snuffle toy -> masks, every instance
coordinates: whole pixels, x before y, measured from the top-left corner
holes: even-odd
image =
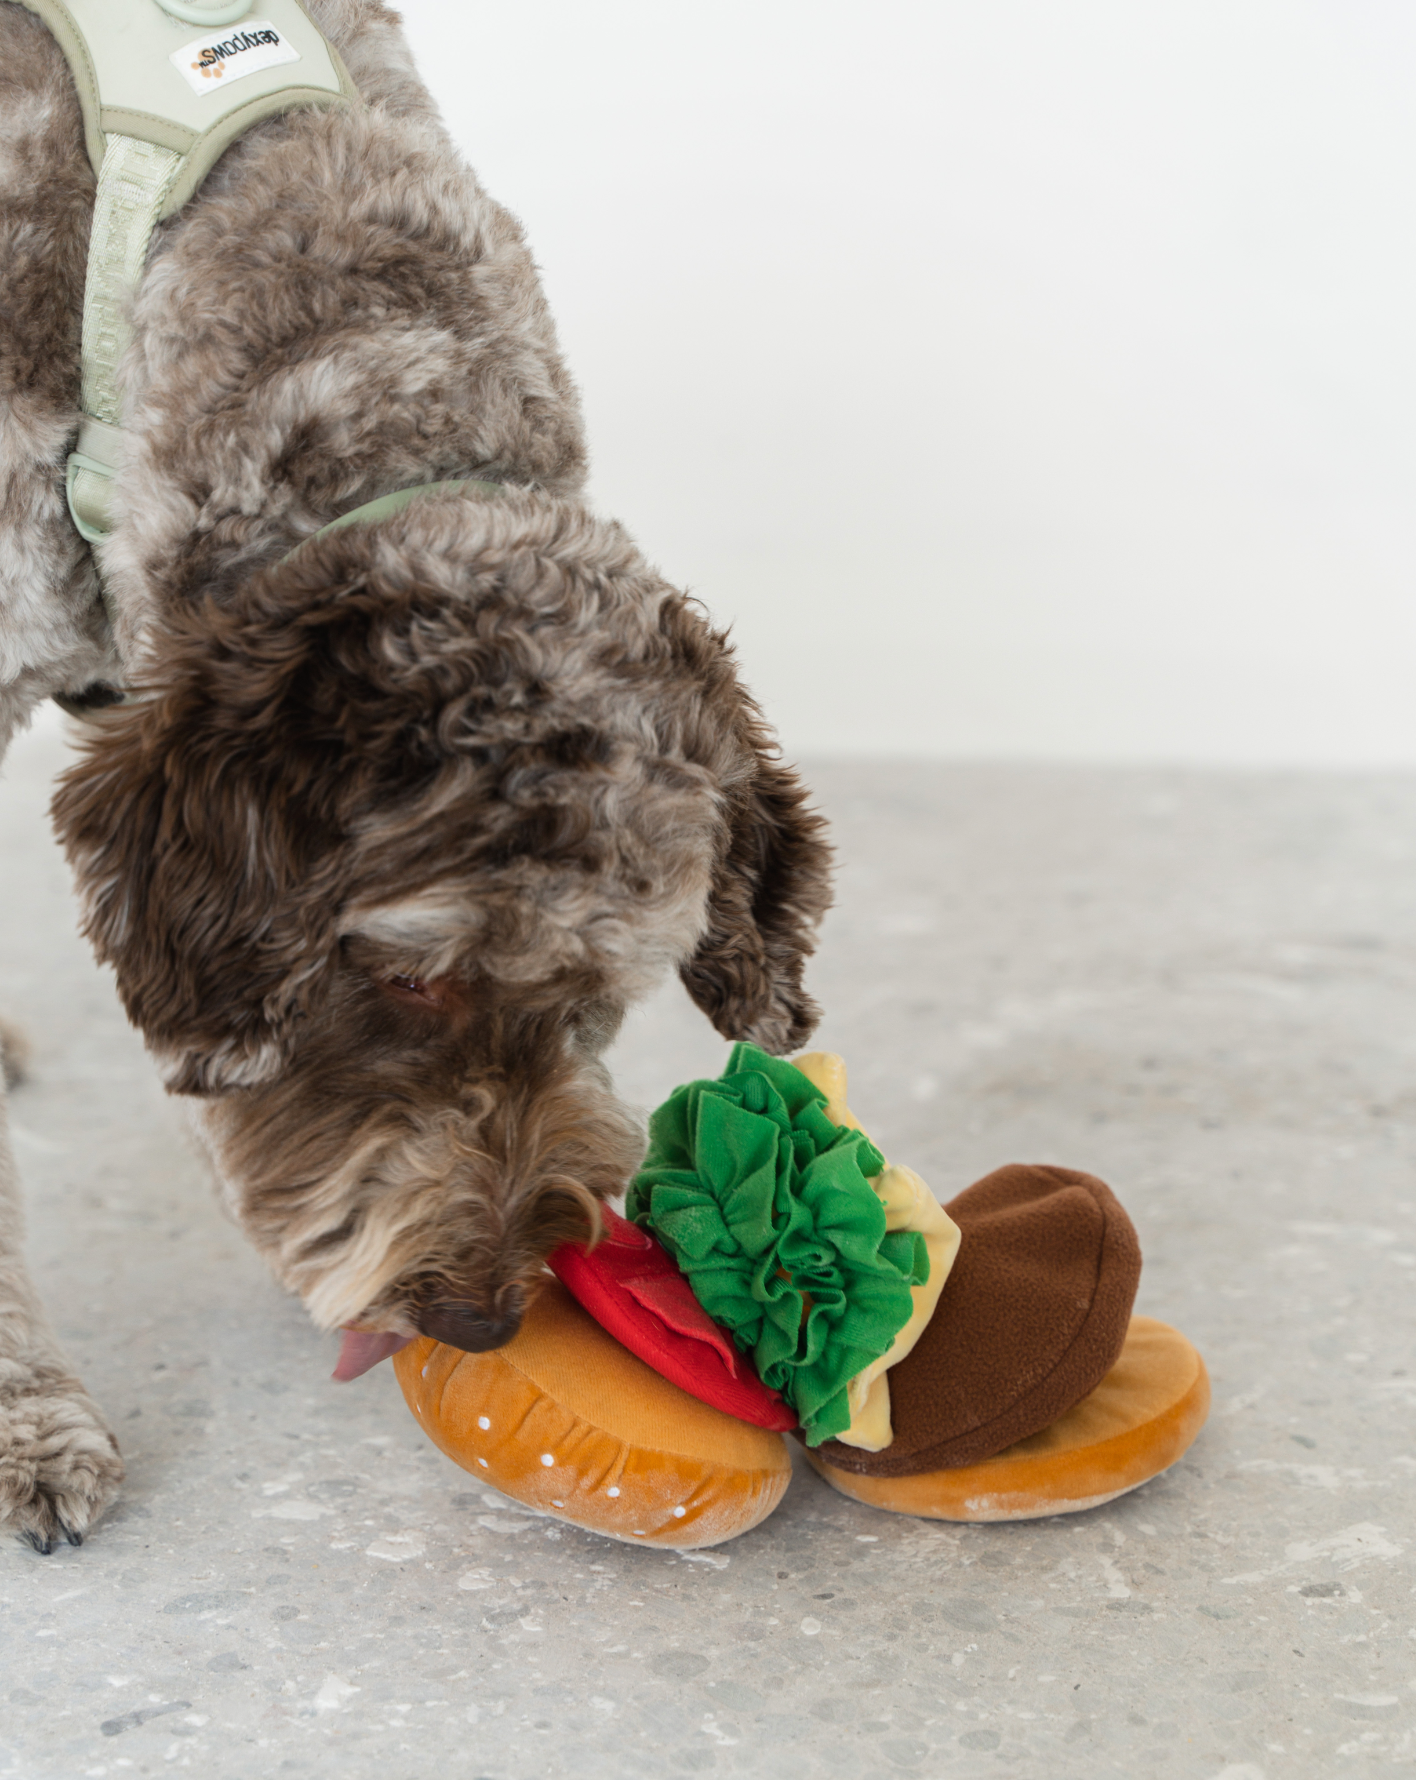
[[[509,1497],[572,1524],[625,1541],[688,1549],[719,1544],[761,1523],[779,1504],[791,1480],[790,1431],[818,1473],[841,1494],[885,1510],[961,1522],[1023,1519],[1087,1509],[1133,1489],[1176,1462],[1207,1417],[1210,1384],[1201,1357],[1179,1331],[1131,1312],[1142,1263],[1134,1228],[1118,1201],[1099,1179],[1060,1167],[1002,1167],[942,1207],[911,1169],[888,1163],[849,1113],[842,1059],[816,1052],[789,1062],[738,1044],[721,1079],[682,1086],[651,1118],[649,1152],[620,1216],[606,1208],[600,1242],[562,1247],[549,1260],[554,1273],[510,1344],[475,1355],[421,1337],[394,1358],[404,1396],[426,1432],[450,1458]]]

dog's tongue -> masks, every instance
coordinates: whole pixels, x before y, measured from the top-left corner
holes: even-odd
[[[336,1366],[332,1375],[336,1381],[352,1381],[408,1344],[412,1337],[388,1332],[367,1332],[345,1329],[342,1333],[342,1343]]]

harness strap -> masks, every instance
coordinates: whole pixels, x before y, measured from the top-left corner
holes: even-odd
[[[68,506],[77,531],[90,544],[100,544],[112,530],[111,483],[123,460],[119,364],[131,337],[127,308],[142,273],[154,230],[194,193],[226,148],[259,120],[298,108],[356,103],[359,96],[334,47],[319,31],[300,0],[258,0],[260,18],[250,0],[20,0],[44,21],[67,58],[83,118],[85,147],[98,178],[82,314],[82,424],[65,472]]]
[[[302,541],[280,560],[286,563],[301,549],[330,534],[357,523],[376,523],[403,509],[422,496],[456,492],[472,492],[498,497],[503,491],[503,485],[483,479],[468,478],[441,481],[418,485],[384,494],[336,518]]]
[[[74,526],[87,543],[100,546],[112,531],[111,491],[126,456],[119,368],[132,335],[129,311],[157,225],[182,207],[227,147],[259,120],[298,108],[358,103],[359,96],[334,46],[320,32],[299,0],[19,0],[47,24],[69,63],[83,117],[85,145],[97,177],[83,308],[80,425],[66,468],[66,498]],[[501,486],[478,478],[418,485],[370,501],[312,534],[315,539],[349,524],[383,519],[423,495],[442,492],[499,493]],[[80,715],[123,698],[122,689],[101,684],[60,702]]]
[[[71,516],[79,534],[91,543],[103,541],[111,529],[110,482],[124,460],[118,366],[132,335],[125,308],[142,270],[154,228],[184,157],[173,149],[131,137],[111,135],[99,175],[88,258],[83,319],[81,404],[84,413],[75,450],[68,459],[66,489]]]
[[[470,478],[447,480],[414,486],[380,496],[336,518],[291,549],[280,561],[287,562],[302,549],[327,535],[357,523],[375,523],[405,508],[422,496],[456,492],[475,493],[482,496],[498,496],[504,492],[503,485],[482,479]],[[55,693],[55,700],[70,716],[88,720],[98,711],[127,701],[123,689],[104,682],[97,682],[76,694]]]

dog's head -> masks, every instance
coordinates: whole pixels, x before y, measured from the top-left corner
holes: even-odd
[[[174,1091],[199,1098],[201,1127],[236,1215],[321,1325],[432,1334],[468,1349],[495,1346],[512,1334],[552,1247],[593,1230],[599,1200],[624,1190],[642,1141],[598,1061],[627,1007],[673,967],[721,1033],[782,1052],[807,1038],[817,1014],[800,978],[828,892],[824,833],[738,680],[725,639],[647,566],[626,535],[572,503],[512,492],[493,502],[432,498],[375,527],[352,527],[316,540],[227,599],[169,620],[135,699],[102,715],[55,799],[55,822],[77,874],[88,932]]]

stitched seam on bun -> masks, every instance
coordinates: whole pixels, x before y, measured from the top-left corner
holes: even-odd
[[[708,1459],[703,1454],[674,1446],[650,1429],[640,1438],[591,1420],[569,1406],[533,1373],[522,1368],[502,1352],[496,1352],[495,1358],[521,1379],[544,1400],[554,1403],[578,1425],[618,1442],[628,1450],[658,1454],[705,1467],[705,1477],[742,1476],[768,1478],[778,1475],[783,1467]],[[753,1425],[741,1423],[684,1392],[646,1366],[658,1387],[677,1393],[709,1415],[717,1416],[733,1427],[749,1427]],[[781,1435],[765,1429],[753,1429],[765,1439],[774,1439],[780,1444],[787,1468],[791,1465]]]

